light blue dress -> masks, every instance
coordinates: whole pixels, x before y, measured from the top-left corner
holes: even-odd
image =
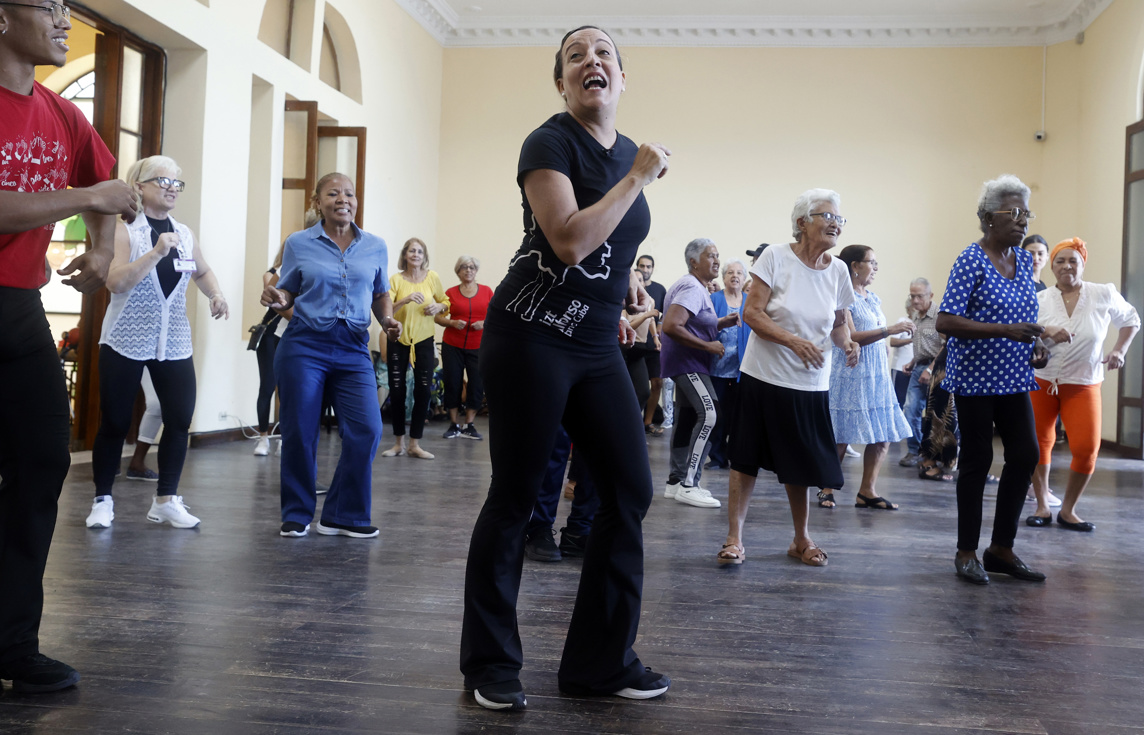
[[[912,435],[909,424],[898,404],[888,365],[886,342],[882,340],[862,347],[857,367],[847,368],[844,351],[834,346],[829,400],[832,423],[837,443],[862,444],[900,440]],[[855,331],[860,332],[885,327],[887,323],[879,297],[868,290],[865,297],[855,292],[855,301],[850,307]]]

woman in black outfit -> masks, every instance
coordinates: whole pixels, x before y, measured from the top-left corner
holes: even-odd
[[[608,34],[589,26],[567,33],[556,55],[554,81],[567,107],[526,138],[518,163],[518,183],[522,189],[525,237],[490,305],[479,359],[490,412],[490,452],[493,470],[490,491],[474,528],[467,564],[460,667],[480,705],[493,709],[522,709],[527,702],[518,676],[524,659],[516,618],[525,531],[561,422],[597,480],[601,503],[585,552],[582,575],[558,674],[559,689],[568,694],[649,698],[666,692],[670,679],[645,668],[632,649],[639,622],[643,570],[642,519],[652,499],[652,484],[639,408],[617,341],[617,327],[637,249],[650,229],[650,213],[641,189],[666,173],[668,151],[657,143],[638,146],[615,130],[615,116],[625,80],[618,51]]]

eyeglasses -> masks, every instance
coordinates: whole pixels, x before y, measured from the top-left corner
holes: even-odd
[[[876,269],[878,268],[878,260],[863,260],[858,262],[866,264],[870,266],[871,268]]]
[[[818,216],[822,217],[824,222],[829,223],[836,223],[839,227],[843,226],[847,223],[847,219],[835,214],[827,212],[823,212],[821,213],[809,213],[808,216],[811,217]]]
[[[462,270],[472,270],[477,271],[477,266],[473,264],[464,264],[458,267],[458,272]]]
[[[183,192],[186,186],[184,181],[167,177],[155,177],[138,183],[143,183],[156,182],[159,187],[165,190],[173,189],[177,192]]]
[[[71,14],[68,6],[58,3],[53,2],[48,6],[9,2],[0,2],[1,5],[21,7],[25,7],[47,11],[52,13],[53,22],[56,27],[60,26],[66,21],[70,21]]]
[[[1023,217],[1028,221],[1033,221],[1037,216],[1031,211],[1017,207],[1015,207],[1010,210],[1004,210],[992,212],[994,214],[1009,214],[1014,221],[1018,220]]]

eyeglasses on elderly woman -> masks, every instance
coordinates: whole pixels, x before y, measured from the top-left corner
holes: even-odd
[[[839,227],[843,226],[847,223],[847,219],[838,215],[828,212],[822,212],[820,213],[809,213],[808,216],[813,217],[817,216],[822,217],[824,222],[829,223],[836,223]]]
[[[140,184],[154,182],[161,188],[165,190],[172,189],[177,192],[183,192],[186,186],[184,181],[167,177],[154,177],[140,182]]]
[[[991,212],[993,214],[1009,214],[1014,221],[1024,218],[1027,222],[1036,219],[1036,215],[1031,211],[1017,207],[1015,207],[1009,210],[1003,210]]]

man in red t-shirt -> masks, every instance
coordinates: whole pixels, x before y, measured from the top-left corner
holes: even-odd
[[[78,108],[33,81],[37,64],[64,65],[69,14],[65,6],[41,0],[0,1],[0,601],[0,679],[12,681],[14,690],[31,693],[53,691],[74,685],[80,676],[73,668],[39,653],[38,632],[43,605],[43,575],[56,519],[58,499],[69,467],[69,405],[63,374],[38,290],[47,282],[45,254],[56,222],[81,212],[94,246],[58,273],[71,276],[63,282],[86,294],[103,287],[112,256],[115,215],[134,218],[136,197],[124,182],[107,180],[115,160]]]

